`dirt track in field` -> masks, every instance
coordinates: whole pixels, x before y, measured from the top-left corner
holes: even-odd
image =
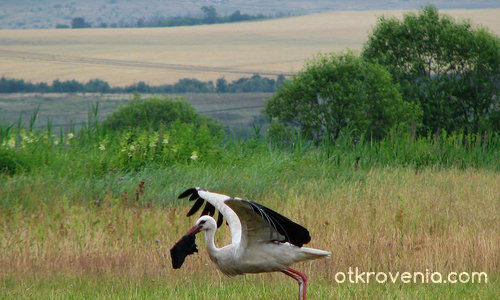
[[[190,65],[146,62],[130,60],[109,59],[85,57],[78,56],[58,55],[21,51],[15,51],[0,49],[0,57],[11,58],[16,58],[25,60],[46,61],[51,62],[72,63],[98,65],[118,66],[138,68],[141,69],[147,68],[186,71],[198,71],[203,72],[226,73],[246,75],[251,75],[256,74],[274,76],[282,75],[289,76],[294,74],[290,72],[257,71],[253,70],[252,71],[240,69],[204,66]]]

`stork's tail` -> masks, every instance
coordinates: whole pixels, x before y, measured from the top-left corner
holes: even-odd
[[[331,252],[321,250],[310,248],[302,247],[301,249],[303,254],[304,253],[307,257],[307,259],[317,259],[325,257],[329,257],[331,256]]]

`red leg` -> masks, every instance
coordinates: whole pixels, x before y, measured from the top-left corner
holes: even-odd
[[[289,268],[287,268],[287,270],[301,277],[301,278],[303,282],[303,299],[306,300],[306,294],[307,280],[307,276],[304,274],[296,270]]]
[[[306,300],[306,291],[307,279],[306,275],[298,271],[294,270],[290,268],[285,269],[287,270],[280,271],[287,275],[293,278],[298,281],[299,287],[299,300]]]

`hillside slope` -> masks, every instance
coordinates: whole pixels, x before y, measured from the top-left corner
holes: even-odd
[[[302,68],[305,60],[320,52],[340,51],[347,48],[359,50],[367,38],[367,34],[382,14],[401,16],[403,11],[348,11],[327,13],[257,22],[169,28],[76,29],[20,30],[0,30],[0,76],[23,79],[37,82],[57,79],[87,81],[94,78],[100,78],[114,85],[124,85],[142,81],[155,85],[175,82],[181,78],[196,78],[202,80],[215,80],[223,75],[230,80],[257,73],[273,76],[280,74],[292,74]],[[459,18],[471,18],[473,23],[489,27],[495,34],[500,34],[500,9],[483,10],[453,10],[440,12]]]
[[[295,0],[255,0],[251,1],[241,0],[151,0],[146,1],[136,0],[92,0],[80,1],[58,0],[2,0],[0,6],[0,29],[55,28],[57,24],[70,25],[73,18],[82,17],[94,27],[104,23],[108,26],[128,26],[136,24],[139,19],[149,19],[191,15],[201,15],[200,7],[213,5],[221,15],[228,15],[239,9],[242,13],[253,14],[262,14],[271,16],[280,15],[301,15],[336,10],[365,10],[398,9],[417,9],[429,3],[429,0],[359,0],[354,2],[347,0],[334,1],[328,0],[311,0],[307,1]],[[436,0],[432,2],[440,9],[459,9],[500,8],[500,2],[493,0],[468,1],[464,0]]]

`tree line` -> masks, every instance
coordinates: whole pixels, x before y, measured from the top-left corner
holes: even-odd
[[[21,79],[10,79],[3,76],[0,80],[0,93],[83,93],[87,92],[92,93],[156,93],[160,94],[167,93],[234,93],[257,92],[273,92],[284,83],[285,79],[284,75],[279,75],[276,79],[263,77],[257,74],[250,77],[245,77],[229,82],[223,77],[218,78],[215,83],[212,81],[201,81],[197,79],[184,78],[173,84],[166,84],[154,86],[141,81],[133,84],[121,87],[113,87],[106,81],[99,79],[92,79],[85,83],[75,80],[55,80],[50,83],[43,82],[35,83]]]
[[[57,24],[55,28],[89,28],[93,27],[97,28],[118,27],[165,27],[190,26],[210,24],[227,23],[262,20],[273,18],[273,16],[267,16],[262,14],[254,15],[245,14],[238,10],[229,15],[219,15],[214,6],[203,6],[201,9],[203,15],[197,16],[193,16],[189,15],[185,16],[165,17],[154,17],[149,19],[141,18],[137,19],[137,21],[127,24],[118,24],[114,23],[110,24],[102,22],[94,26],[90,23],[86,21],[84,17],[77,17],[73,18],[70,25],[62,24]],[[274,17],[283,17],[284,13],[279,13]]]

